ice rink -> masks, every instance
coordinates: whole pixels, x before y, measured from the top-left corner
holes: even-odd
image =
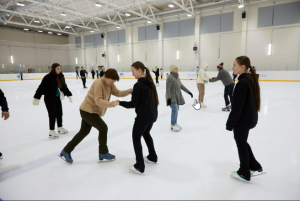
[[[175,133],[170,130],[171,109],[166,106],[165,95],[165,81],[161,81],[158,90],[160,102],[158,121],[153,125],[152,134],[158,156],[158,165],[146,164],[145,175],[138,175],[130,172],[128,167],[135,163],[135,157],[131,137],[132,126],[136,115],[134,109],[129,110],[122,107],[109,108],[103,118],[108,126],[108,145],[110,153],[116,154],[116,161],[103,163],[98,163],[98,131],[93,128],[91,132],[72,153],[74,163],[70,166],[57,156],[63,148],[79,130],[81,123],[79,107],[88,91],[83,89],[81,80],[70,79],[66,81],[70,90],[73,94],[73,104],[66,97],[63,101],[63,124],[70,134],[61,134],[59,139],[48,139],[48,116],[44,102],[42,97],[39,106],[33,106],[32,102],[35,91],[41,80],[24,81],[0,82],[0,87],[7,98],[10,114],[10,118],[6,121],[0,120],[0,150],[3,154],[3,159],[0,159],[0,198],[4,200],[61,199],[73,200],[78,199],[195,199],[273,199],[300,200],[300,109],[299,105],[300,95],[300,83],[270,82],[260,82],[261,88],[262,105],[257,127],[250,131],[249,142],[257,159],[262,165],[264,170],[267,174],[255,177],[248,183],[236,180],[230,177],[231,171],[239,170],[239,162],[237,150],[233,137],[233,133],[226,130],[225,126],[229,112],[220,111],[224,107],[223,92],[224,88],[221,82],[207,84],[204,103],[209,107],[196,111],[192,106],[194,100],[187,93],[183,92],[186,104],[180,107],[178,122],[183,128],[181,132]],[[132,88],[136,80],[121,80],[115,84],[121,90]],[[198,98],[198,90],[195,81],[181,81],[194,94],[194,98]],[[143,141],[144,155],[147,155],[147,149]],[[93,80],[89,79],[86,84],[89,88]],[[121,100],[130,100],[130,95]],[[111,100],[117,100],[113,95]]]

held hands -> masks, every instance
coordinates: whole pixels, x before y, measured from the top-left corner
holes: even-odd
[[[73,96],[68,96],[70,103],[72,103],[73,102],[72,97]]]
[[[115,106],[119,105],[120,101],[118,100],[116,100],[112,102],[114,106]]]
[[[3,111],[2,114],[2,119],[3,117],[5,121],[6,120],[8,119],[10,115],[8,111]]]
[[[128,89],[129,94],[132,94],[133,93],[133,89],[129,88],[131,89]]]
[[[34,98],[33,100],[33,104],[34,106],[38,106],[39,105],[39,101],[41,100],[37,99]]]

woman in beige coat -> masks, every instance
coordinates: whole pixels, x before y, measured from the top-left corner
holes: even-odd
[[[197,87],[199,92],[199,96],[198,100],[201,104],[202,109],[203,108],[204,108],[208,107],[203,103],[205,91],[205,84],[208,83],[208,82],[210,78],[206,76],[208,75],[206,73],[208,66],[209,65],[205,62],[202,63],[202,68],[200,70],[198,74],[197,83]]]

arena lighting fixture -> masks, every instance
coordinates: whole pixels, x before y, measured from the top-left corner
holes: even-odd
[[[68,29],[72,27],[68,26],[64,27],[67,28],[68,28]]]
[[[63,16],[67,16],[67,14],[63,12],[60,14]]]
[[[271,53],[272,48],[272,44],[269,44],[268,56],[269,55],[270,56],[272,52]]]
[[[17,5],[20,6],[25,6],[25,4],[20,2],[17,2]]]
[[[187,17],[192,17],[192,15],[190,14],[188,14]]]
[[[11,62],[13,65],[13,56],[11,54]]]
[[[177,50],[177,60],[179,60],[179,50]]]
[[[75,63],[78,64],[78,61],[76,56]]]
[[[118,26],[115,28],[120,29],[120,27]]]
[[[40,23],[40,21],[38,20],[34,20],[35,23]]]
[[[63,35],[61,33],[57,33],[57,35]]]
[[[120,62],[120,57],[118,53],[118,62]]]
[[[22,29],[25,31],[29,31],[30,30],[26,28]]]
[[[171,8],[173,8],[175,6],[172,4],[167,5]]]
[[[48,34],[54,34],[52,32],[48,32]]]
[[[98,3],[96,3],[95,6],[98,7],[102,7],[102,5]]]
[[[128,13],[124,14],[127,16],[131,16],[132,15]]]
[[[93,33],[96,32],[92,30],[89,32]]]
[[[242,4],[237,7],[240,9],[244,7],[245,6]]]
[[[147,23],[151,24],[152,22],[151,21],[147,21]]]
[[[40,33],[44,31],[38,30],[39,33],[40,31]]]

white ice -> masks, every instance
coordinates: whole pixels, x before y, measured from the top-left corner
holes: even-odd
[[[170,131],[170,121],[171,109],[165,105],[165,81],[161,81],[158,90],[160,102],[158,120],[154,125],[151,133],[153,137],[159,161],[158,165],[146,164],[145,175],[139,175],[129,172],[128,167],[135,163],[135,157],[131,137],[132,128],[136,114],[133,109],[129,110],[122,107],[109,108],[104,118],[108,126],[108,144],[110,152],[116,155],[116,161],[104,163],[98,163],[98,131],[93,128],[90,133],[72,153],[74,163],[70,166],[57,156],[63,148],[79,130],[81,123],[79,107],[87,92],[82,87],[81,80],[66,80],[69,88],[73,94],[73,104],[67,99],[63,100],[63,126],[69,130],[69,134],[61,135],[59,139],[48,139],[48,115],[42,98],[39,106],[33,107],[32,102],[34,93],[41,81],[36,81],[27,81],[1,82],[0,87],[4,92],[8,101],[11,117],[6,121],[0,120],[0,150],[3,154],[3,159],[0,159],[0,198],[5,200],[50,199],[202,199],[284,199],[289,200],[300,199],[300,109],[299,105],[300,95],[300,83],[261,82],[262,105],[257,127],[250,131],[249,142],[257,159],[262,165],[267,174],[253,178],[249,183],[236,180],[230,177],[231,171],[239,170],[239,162],[237,150],[233,137],[233,133],[226,130],[225,125],[229,113],[220,111],[224,107],[223,92],[224,88],[221,82],[207,84],[205,98],[206,109],[196,110],[192,107],[194,100],[187,94],[183,92],[186,104],[180,107],[178,122],[183,128],[181,132],[177,133]],[[121,91],[133,87],[136,80],[120,80],[116,85]],[[194,98],[198,96],[196,81],[182,81],[185,86],[193,92]],[[143,141],[144,155],[147,155],[147,149]],[[87,86],[91,86],[93,80],[87,80]],[[121,100],[131,100],[129,96]],[[112,100],[118,99],[112,96]]]

